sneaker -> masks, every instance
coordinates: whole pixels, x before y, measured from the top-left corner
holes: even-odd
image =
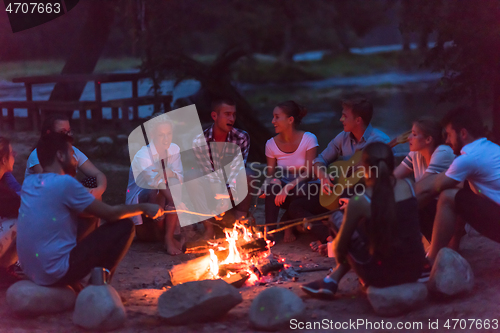
[[[313,297],[324,299],[332,299],[337,291],[338,287],[337,283],[333,282],[325,282],[324,279],[320,279],[301,286],[301,289],[309,295]]]
[[[7,273],[19,279],[25,279],[27,278],[22,269],[19,261],[17,261],[17,262],[7,268]]]
[[[431,274],[432,267],[430,263],[426,257],[422,270],[422,272],[419,279],[416,281],[423,283],[428,282],[430,277],[430,272]]]

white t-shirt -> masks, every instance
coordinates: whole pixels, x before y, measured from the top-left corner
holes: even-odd
[[[461,155],[457,157],[446,172],[446,176],[460,182],[467,180],[473,192],[480,195],[484,195],[498,204],[500,204],[500,146],[484,138],[480,138],[464,146],[461,151]]]
[[[270,158],[275,158],[277,161],[277,166],[282,167],[287,170],[294,174],[301,169],[298,168],[304,167],[306,163],[306,152],[311,149],[318,146],[318,142],[316,136],[309,132],[305,132],[302,137],[301,141],[298,147],[294,152],[288,153],[281,151],[276,144],[274,138],[272,138],[266,142],[265,151],[266,156]],[[284,178],[290,178],[289,176]]]
[[[159,155],[152,141],[149,146],[143,146],[136,154],[133,159],[129,173],[129,177],[126,196],[126,204],[137,204],[142,190],[147,189],[165,189],[163,173],[162,168],[159,164]],[[183,169],[180,154],[180,147],[172,142],[167,151],[168,156],[166,167],[171,169],[181,184],[183,181]],[[141,214],[131,217],[134,224],[139,225],[143,223]],[[151,161],[151,155],[153,158],[153,164]]]
[[[69,267],[69,261],[70,251],[77,245],[77,215],[90,205],[95,199],[77,180],[68,175],[60,175],[53,173],[41,173],[29,177],[24,180],[21,195],[21,203],[17,225],[17,250],[23,271],[31,280],[40,285],[50,285],[56,282],[66,274]]]
[[[36,165],[40,164],[39,161],[37,154],[37,149],[35,148],[29,156],[28,159],[25,174],[25,179],[26,179],[28,175],[35,174],[35,173],[31,168]],[[79,167],[85,162],[88,160],[87,156],[84,154],[77,148],[73,146],[74,154],[74,156],[78,163],[78,167]]]
[[[415,180],[417,182],[422,178],[425,173],[437,174],[447,170],[455,158],[453,151],[450,146],[446,145],[439,145],[434,151],[431,157],[428,167],[422,154],[418,152],[411,151],[401,163],[404,166],[414,172]]]

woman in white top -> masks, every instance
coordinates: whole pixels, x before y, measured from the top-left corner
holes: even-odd
[[[106,177],[80,150],[73,146],[74,156],[78,164],[78,170],[88,177],[83,183],[83,184],[96,199],[101,199],[102,195],[105,191],[107,186],[107,181]],[[46,118],[43,123],[41,133],[42,136],[51,132],[67,134],[71,136],[72,135],[69,120],[65,115],[54,115]],[[25,174],[25,178],[32,174],[41,173],[43,172],[39,162],[36,147],[28,158]]]
[[[273,223],[277,222],[280,207],[287,208],[293,196],[300,196],[302,188],[302,195],[306,195],[303,189],[312,174],[312,161],[317,155],[318,142],[314,134],[296,129],[307,112],[304,107],[293,101],[285,101],[274,108],[272,121],[277,135],[266,142],[265,151],[267,159],[265,193],[260,197],[265,196],[265,209],[266,223]],[[284,239],[286,243],[296,240],[292,229],[286,229]],[[281,220],[287,220],[286,213]]]
[[[397,168],[394,171],[395,177],[399,179],[405,178],[413,174],[416,182],[416,188],[432,184],[432,178],[441,172],[446,171],[453,161],[455,156],[451,147],[443,144],[442,129],[441,125],[435,120],[427,118],[423,118],[413,122],[412,132],[409,138],[410,152]],[[437,205],[437,200],[432,200],[424,202],[417,191],[417,198],[419,201],[419,214],[421,231],[430,243],[432,233],[433,223]]]

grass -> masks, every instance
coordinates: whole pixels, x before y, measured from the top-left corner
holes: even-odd
[[[0,62],[0,80],[5,80],[9,81],[13,78],[17,77],[32,76],[47,75],[60,74],[65,62],[64,60],[61,59],[57,60],[36,60],[12,62]],[[100,59],[96,67],[95,72],[109,72],[134,68],[140,65],[140,60],[133,58],[105,58]]]
[[[242,59],[235,67],[235,72],[234,76],[238,81],[258,84],[271,82],[278,83],[293,82],[322,79],[333,77],[343,77],[373,74],[395,70],[417,70],[422,60],[418,52],[407,53],[397,52],[388,52],[379,54],[363,55],[347,54],[327,55],[320,61],[296,62],[285,65],[275,62],[267,60],[256,60],[250,61]]]
[[[417,51],[411,53],[391,52],[368,55],[341,54],[335,55],[327,55],[321,61],[301,62],[293,62],[289,64],[281,64],[276,61],[268,60],[273,58],[257,57],[253,59],[243,58],[234,65],[233,78],[238,81],[257,84],[266,83],[281,83],[323,79],[331,77],[340,77],[366,75],[400,69],[418,69],[418,64],[422,61]],[[9,80],[16,77],[57,74],[61,72],[64,65],[64,60],[39,60],[12,62],[0,62],[0,79]],[[104,58],[99,60],[94,72],[108,72],[136,68],[142,63],[138,58]],[[211,63],[216,59],[215,55],[196,55],[194,58],[205,63]]]

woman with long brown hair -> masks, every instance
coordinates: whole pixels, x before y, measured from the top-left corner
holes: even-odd
[[[394,167],[394,158],[391,148],[384,143],[376,142],[366,146],[363,151],[362,164],[365,175],[366,185],[364,193],[355,196],[348,201],[342,224],[331,226],[335,230],[339,230],[334,242],[334,249],[337,265],[329,275],[323,279],[303,285],[302,289],[313,297],[332,298],[336,291],[341,278],[352,268],[358,276],[360,281],[366,286],[384,287],[417,281],[421,276],[425,263],[425,255],[420,236],[417,201],[412,184],[409,180],[396,179],[393,175]]]
[[[399,179],[402,179],[413,175],[415,179],[417,192],[417,199],[419,202],[419,212],[420,228],[422,233],[430,243],[432,234],[434,220],[437,208],[437,197],[433,198],[425,198],[419,193],[433,186],[435,177],[440,173],[447,170],[455,158],[453,151],[450,146],[443,144],[442,126],[439,122],[431,118],[422,118],[413,122],[412,131],[409,137],[409,142],[410,152],[401,163],[394,171],[394,176]]]

